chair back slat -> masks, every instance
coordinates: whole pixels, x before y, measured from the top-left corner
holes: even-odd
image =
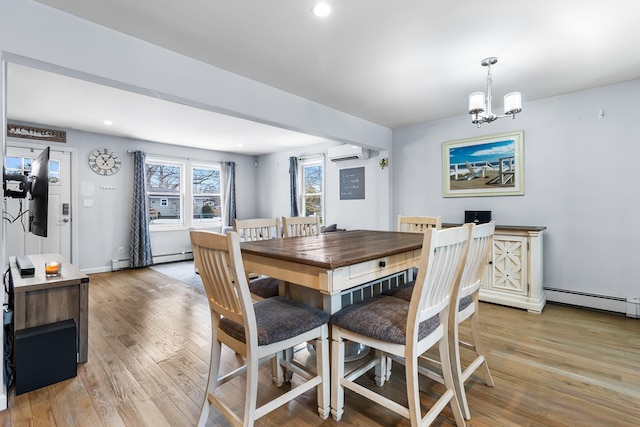
[[[459,279],[465,262],[469,244],[470,230],[464,226],[443,230],[429,229],[425,232],[422,250],[422,254],[418,267],[418,274],[410,304],[408,323],[408,331],[413,330],[417,332],[419,322],[426,320],[437,314],[442,314],[451,303],[451,297],[454,286]]]
[[[285,237],[305,236],[316,235],[320,233],[320,224],[318,216],[309,216],[307,217],[282,217],[282,221]]]
[[[495,221],[478,225],[469,224],[468,226],[473,226],[469,251],[463,272],[460,281],[459,289],[457,293],[459,299],[474,293],[479,287],[482,281],[483,274],[488,262],[493,244],[493,238],[495,230]]]
[[[427,216],[403,216],[399,215],[398,220],[397,231],[402,232],[407,232],[422,233],[431,228],[439,230],[442,224],[441,217]]]
[[[242,220],[234,219],[233,226],[234,231],[238,233],[241,241],[252,241],[267,240],[280,237],[279,223],[278,218],[265,218],[263,219],[248,219]]]
[[[239,245],[238,233],[230,232],[225,235],[207,231],[191,230],[190,235],[194,257],[194,261],[203,283],[211,309],[220,316],[224,316],[240,324],[246,324],[245,321],[255,321],[253,310],[248,308],[252,307],[252,303],[248,285],[244,271]]]

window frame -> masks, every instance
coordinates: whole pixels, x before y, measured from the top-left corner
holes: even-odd
[[[196,196],[202,196],[202,194],[194,194],[193,187],[193,173],[194,169],[218,169],[220,178],[220,203],[221,211],[223,211],[222,185],[221,166],[220,162],[192,162],[188,159],[183,159],[171,157],[164,157],[148,155],[145,161],[145,175],[147,172],[147,165],[151,164],[155,164],[179,167],[180,173],[180,184],[178,193],[180,198],[180,218],[174,221],[168,222],[157,222],[157,219],[150,219],[150,231],[184,229],[195,225],[209,227],[207,226],[220,227],[222,224],[222,217],[194,219],[194,202]],[[150,191],[148,187],[146,194],[149,209],[156,207],[157,208],[164,206],[151,206],[151,196],[160,196],[161,203],[166,200],[168,206],[170,203],[170,199],[175,196],[173,193],[164,193],[157,191]]]
[[[12,174],[19,174],[24,176],[31,175],[32,165],[35,159],[31,157],[13,156],[6,156],[4,160],[5,169],[5,173]],[[48,172],[49,185],[61,185],[60,181],[61,177],[60,164],[60,160],[49,158]],[[8,164],[12,159],[20,159],[20,167]]]
[[[298,176],[299,176],[298,200],[300,201],[300,205],[299,214],[302,216],[309,216],[306,211],[306,198],[310,195],[317,196],[317,193],[306,193],[305,170],[308,167],[320,166],[322,170],[322,174],[320,188],[320,223],[322,224],[325,217],[325,206],[326,202],[325,193],[326,168],[324,155],[314,156],[300,159],[299,164]]]
[[[189,187],[191,212],[189,216],[191,225],[196,224],[200,225],[209,224],[214,224],[217,226],[222,226],[222,213],[224,212],[223,205],[224,201],[222,193],[222,169],[220,163],[195,162],[190,164],[190,183]],[[196,193],[193,191],[194,181],[193,183],[194,171],[196,169],[209,169],[218,171],[219,187],[219,193]],[[203,197],[201,196],[218,197],[220,201],[220,217],[204,218],[195,219],[195,214],[194,207],[196,206],[195,201],[196,197]]]
[[[148,169],[148,165],[161,165],[165,166],[178,167],[180,172],[178,192],[177,195],[179,200],[180,206],[178,210],[179,217],[175,221],[165,222],[161,219],[149,219],[150,229],[164,228],[185,227],[185,208],[184,204],[185,196],[184,192],[185,186],[185,166],[183,162],[176,159],[162,158],[148,156],[145,160],[145,179],[149,179],[146,176]],[[148,187],[146,193],[148,209],[154,208],[151,202],[151,197],[158,197],[160,204],[157,208],[166,207],[170,205],[170,199],[175,198],[176,194],[159,191],[151,191]],[[157,221],[162,221],[164,222],[155,222]]]

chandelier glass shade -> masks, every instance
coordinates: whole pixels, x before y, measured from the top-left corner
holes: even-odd
[[[497,57],[489,57],[481,61],[481,65],[487,67],[487,88],[486,92],[474,92],[469,95],[469,107],[468,111],[472,116],[472,123],[476,124],[479,128],[482,123],[489,123],[499,118],[506,117],[516,118],[514,116],[522,110],[521,103],[521,96],[520,92],[513,92],[509,93],[504,96],[504,115],[498,115],[492,112],[492,83],[491,66],[497,63]]]

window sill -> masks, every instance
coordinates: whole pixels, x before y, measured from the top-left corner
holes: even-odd
[[[222,222],[218,221],[216,222],[194,223],[188,226],[183,224],[150,224],[149,231],[150,229],[150,233],[163,232],[183,231],[192,228],[212,230],[219,232],[222,228]]]

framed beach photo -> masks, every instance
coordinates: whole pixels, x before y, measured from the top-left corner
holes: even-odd
[[[446,142],[442,144],[443,176],[443,197],[495,196],[524,195],[524,158],[523,147],[524,131],[513,132]]]

